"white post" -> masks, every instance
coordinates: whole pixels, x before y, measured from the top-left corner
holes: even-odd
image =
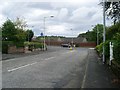
[[[109,43],[110,47],[110,56],[109,65],[111,65],[111,61],[114,59],[113,56],[113,46],[112,42]]]

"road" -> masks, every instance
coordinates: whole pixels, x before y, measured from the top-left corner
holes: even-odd
[[[54,51],[30,56],[25,57],[17,58],[6,60],[2,62],[2,82],[3,88],[79,88],[81,87],[85,71],[86,62],[88,53],[88,49],[86,48],[77,48],[73,50],[69,50],[68,48],[56,47],[50,47],[55,50]]]
[[[112,74],[107,71],[109,71],[108,68],[106,68],[98,58],[98,57],[95,51],[91,48],[76,48],[72,50],[67,49],[69,48],[57,47],[49,47],[48,51],[32,55],[33,54],[22,57],[19,57],[2,61],[2,87],[5,88],[110,88],[115,87],[111,81],[112,80],[111,77]]]

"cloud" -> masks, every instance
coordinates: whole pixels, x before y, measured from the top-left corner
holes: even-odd
[[[61,8],[61,9],[58,14],[58,19],[61,20],[65,20],[66,17],[67,19],[68,13],[68,9],[66,8]]]
[[[102,8],[98,5],[99,1],[100,0],[89,0],[91,1],[85,0],[62,0],[54,2],[49,1],[47,2],[45,1],[41,2],[35,1],[27,2],[29,1],[24,2],[26,1],[7,2],[3,1],[0,7],[1,14],[0,12],[0,20],[1,18],[0,24],[4,22],[8,16],[11,20],[15,20],[16,17],[24,17],[29,27],[34,26],[33,30],[35,34],[36,35],[40,35],[41,32],[43,32],[43,28],[44,26],[43,21],[43,17],[47,17],[46,20],[46,34],[49,35],[55,35],[72,36],[76,36],[80,33],[84,32],[90,29],[91,29],[91,25],[94,25],[98,23],[102,23]],[[72,31],[69,30],[72,28],[74,33],[72,35]],[[51,15],[54,15],[54,18],[50,18]]]
[[[88,8],[90,7],[82,7],[77,9],[73,12],[71,13],[73,14],[72,17],[69,19],[75,23],[81,23],[85,24],[86,22],[86,24],[90,22],[91,22],[91,21],[93,17],[97,12],[97,11],[96,7]]]

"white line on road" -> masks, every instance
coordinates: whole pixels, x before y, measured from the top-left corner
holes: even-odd
[[[8,72],[11,72],[25,67],[36,64],[38,62],[36,62],[22,66],[15,68],[8,70]]]
[[[88,48],[91,49],[96,49],[94,48]]]
[[[28,64],[15,68],[8,70],[8,72],[11,72],[25,67],[33,65],[39,62],[33,62],[35,63]],[[51,58],[41,59],[44,60],[49,60],[54,58],[56,57],[49,57]]]
[[[75,52],[75,50],[71,50],[73,51],[69,51],[61,54],[67,54],[73,52]]]
[[[7,62],[17,60],[15,59],[10,59],[6,60],[2,60],[2,62]]]
[[[85,67],[85,72],[82,83],[81,88],[85,88],[85,84],[87,75],[88,67],[89,60],[88,59]]]
[[[49,60],[54,58],[56,57],[51,57],[44,60]]]

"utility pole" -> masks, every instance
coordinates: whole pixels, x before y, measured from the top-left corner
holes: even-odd
[[[105,0],[103,2],[103,43],[106,43],[105,42],[105,37],[106,39],[105,34],[105,25],[106,27],[105,22]],[[103,44],[103,65],[105,62],[105,45]]]
[[[46,18],[47,18],[49,17],[44,17],[44,21],[43,19],[44,25],[44,50],[46,50],[46,45],[45,43],[46,39],[45,41],[45,36],[46,24],[45,26],[46,22]],[[55,16],[50,16],[52,18]]]
[[[45,31],[46,27],[45,26],[45,21],[46,17],[44,17],[44,51],[45,49]]]
[[[73,36],[72,38],[72,42],[71,40],[72,46],[73,48]],[[73,32],[71,28],[72,33],[73,35]]]
[[[99,45],[99,35],[98,24],[97,27],[97,45]]]

